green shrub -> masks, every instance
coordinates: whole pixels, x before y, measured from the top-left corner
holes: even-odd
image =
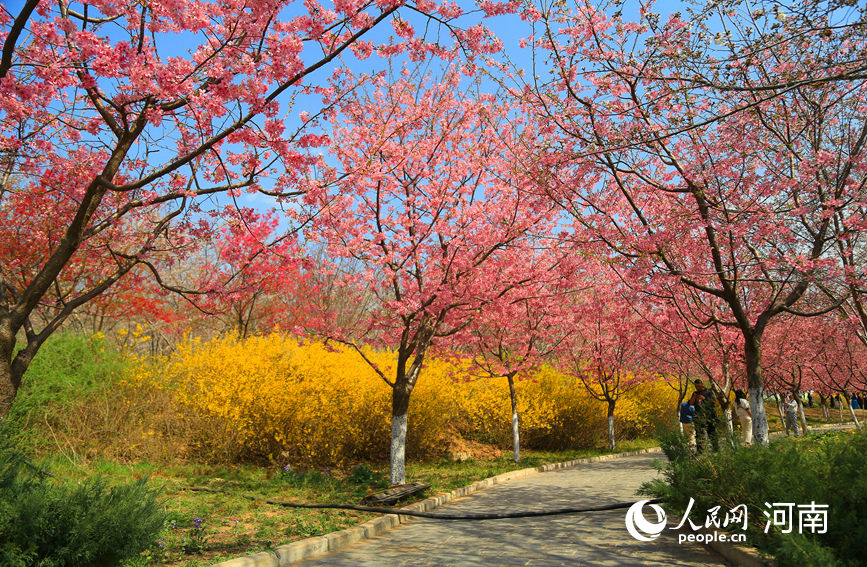
[[[157,491],[150,489],[144,479],[125,485],[109,487],[101,478],[89,479],[77,484],[62,482],[42,474],[26,464],[22,457],[0,437],[0,564],[14,566],[63,567],[69,566],[117,565],[138,555],[156,541],[165,521],[165,514],[157,498]]]
[[[362,464],[355,467],[348,481],[354,484],[363,484],[368,483],[374,480],[376,476],[368,464]]]
[[[662,467],[662,479],[645,484],[642,491],[646,495],[662,498],[671,509],[683,513],[691,497],[695,500],[693,515],[719,505],[729,509],[739,504],[747,504],[750,524],[747,536],[760,549],[775,556],[778,566],[851,566],[863,564],[863,542],[867,540],[867,509],[864,496],[867,492],[867,432],[838,432],[799,439],[784,438],[772,441],[768,447],[737,447],[696,457],[681,435],[667,435],[661,438],[663,448],[670,461]],[[765,535],[767,503],[812,504],[828,504],[827,533],[797,533],[797,527],[788,535],[773,527]]]

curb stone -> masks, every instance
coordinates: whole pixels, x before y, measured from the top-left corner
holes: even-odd
[[[704,545],[733,564],[739,567],[775,567],[776,564],[772,558],[764,558],[755,549],[724,542],[718,542],[714,541]]]
[[[739,545],[729,542],[714,541],[713,538],[706,538],[706,541],[701,543],[704,547],[708,548],[723,558],[729,563],[737,567],[775,567],[775,562],[773,558],[763,556],[754,548]],[[689,534],[696,535],[701,534],[707,536],[713,532],[703,528],[694,531],[685,527],[679,529],[675,530],[675,533],[689,535]],[[677,521],[681,518],[675,518]]]
[[[378,536],[395,527],[412,519],[412,517],[397,513],[378,517],[353,527],[321,536],[313,537],[279,546],[271,550],[248,556],[227,560],[213,565],[213,567],[283,567],[307,558],[337,550],[362,540]],[[661,453],[661,447],[652,448],[548,464],[533,468],[515,470],[475,482],[446,494],[432,497],[396,510],[403,510],[429,512],[448,502],[494,485],[540,473],[569,468],[577,465],[586,464],[651,453]]]

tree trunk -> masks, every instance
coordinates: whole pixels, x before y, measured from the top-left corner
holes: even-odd
[[[731,406],[730,405],[724,409],[724,417],[726,426],[726,430],[728,438],[730,443],[733,443],[734,439],[733,419]]]
[[[787,435],[789,435],[788,430],[786,427],[786,423],[785,414],[783,409],[782,402],[783,396],[779,393],[775,393],[774,395],[776,399],[778,412],[782,424],[785,429]]]
[[[390,485],[405,484],[405,457],[409,402],[411,390],[407,384],[400,382],[393,387],[392,406],[391,440],[390,449]]]
[[[608,432],[609,450],[612,451],[616,450],[615,434],[614,425],[614,414],[616,401],[612,400],[608,400],[608,410],[607,414],[608,420]]]
[[[12,379],[11,364],[4,358],[0,363],[0,424],[7,417],[17,394],[17,388]]]
[[[427,321],[421,321],[413,339],[408,338],[410,333],[408,328],[403,331],[401,338],[401,345],[398,350],[397,365],[395,372],[395,379],[392,385],[392,414],[390,456],[390,483],[393,485],[406,484],[405,465],[406,443],[408,425],[408,412],[410,397],[420,375],[424,362],[426,352],[436,328]]]
[[[849,404],[849,409],[853,420],[855,424],[856,429],[860,429],[860,424],[858,419],[852,406],[851,401]]]
[[[517,394],[514,382],[515,371],[506,375],[508,381],[512,413],[512,425],[513,447],[513,458],[516,463],[520,462],[520,426],[518,410],[518,403]]]
[[[2,422],[7,416],[15,399],[20,382],[20,375],[16,380],[12,362],[15,345],[15,335],[10,329],[0,329],[0,422]]]
[[[806,417],[804,412],[804,408],[799,394],[796,398],[798,409],[798,413],[801,424],[802,432],[802,436],[805,436],[809,430],[807,424]]]
[[[732,412],[732,404],[730,396],[731,388],[731,379],[728,353],[726,352],[722,365],[722,370],[723,386],[717,386],[718,390],[718,399],[724,414],[727,435],[730,445],[734,447],[734,430]]]
[[[758,338],[745,336],[745,355],[749,397],[752,415],[753,433],[754,443],[765,445],[769,442],[767,417],[764,404],[764,390],[761,366],[761,346]]]

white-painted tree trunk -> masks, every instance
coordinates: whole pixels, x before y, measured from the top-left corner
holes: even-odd
[[[724,415],[726,426],[727,433],[730,444],[734,442],[734,436],[733,419],[731,405],[724,410]]]
[[[405,484],[405,460],[407,425],[407,414],[392,416],[391,433],[390,460],[390,484],[394,485]]]
[[[828,405],[826,401],[823,401],[821,405],[823,413],[823,416],[826,422],[830,422],[831,418],[829,409]]]
[[[758,444],[767,445],[769,440],[768,437],[768,425],[763,396],[764,393],[762,388],[748,388],[749,400],[752,416],[753,435],[754,443]]]
[[[512,418],[513,449],[513,458],[516,463],[520,462],[520,441],[519,424],[518,415],[517,411],[513,411]]]
[[[796,396],[796,398],[798,409],[798,415],[800,420],[802,432],[802,436],[806,435],[809,431],[807,424],[806,418],[803,405],[800,396]]]
[[[392,386],[392,418],[390,452],[390,484],[395,485],[406,483],[405,465],[406,445],[410,396],[417,381],[422,367],[424,355],[424,348],[419,347],[416,357],[411,366],[407,369],[403,366],[404,362],[399,355],[395,382]]]
[[[516,463],[520,462],[520,423],[519,419],[517,394],[514,379],[514,373],[506,375],[510,391],[510,399],[512,414],[512,426],[513,448],[513,459]]]
[[[612,451],[616,450],[615,432],[614,425],[614,420],[615,402],[609,400],[608,405],[608,431],[609,449]]]
[[[744,347],[745,363],[752,416],[754,444],[767,446],[769,442],[768,425],[764,402],[764,382],[762,377],[761,358],[761,346],[760,337],[753,333],[744,332],[745,343]]]
[[[860,425],[859,421],[851,404],[850,402],[849,407],[849,408],[851,415],[856,427],[856,429],[860,429]]]

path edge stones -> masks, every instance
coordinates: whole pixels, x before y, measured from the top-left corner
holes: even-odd
[[[359,541],[376,537],[395,527],[412,519],[413,517],[399,514],[389,514],[372,519],[351,528],[282,545],[270,550],[251,555],[224,561],[213,565],[213,567],[285,567],[301,560],[341,549]],[[663,452],[659,446],[651,448],[547,464],[537,467],[516,470],[478,481],[445,494],[429,498],[395,510],[429,512],[457,498],[465,496],[494,485],[540,473],[569,468],[579,465],[645,454]]]

